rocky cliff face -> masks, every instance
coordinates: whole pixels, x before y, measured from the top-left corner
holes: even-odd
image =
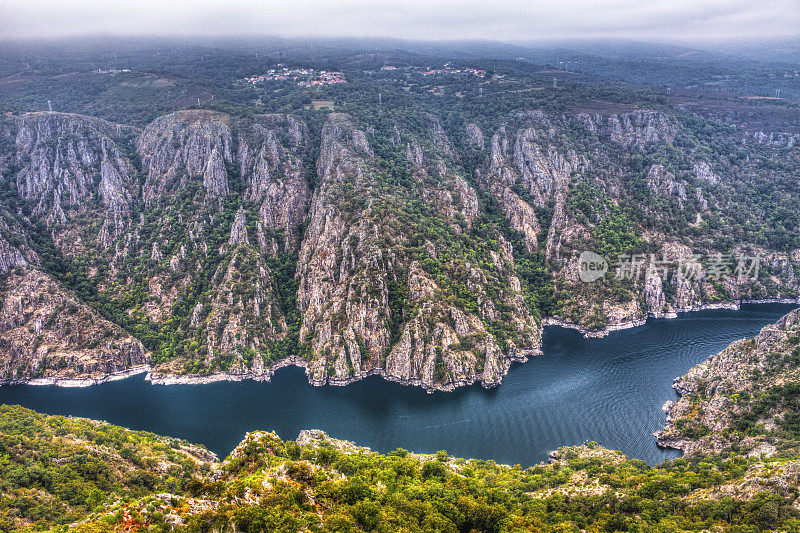
[[[186,111],[162,117],[140,132],[87,117],[50,113],[24,115],[14,121],[17,209],[29,214],[31,225],[42,219],[48,226],[47,239],[79,277],[89,278],[97,293],[112,302],[102,311],[110,316],[122,308],[129,326],[144,333],[171,321],[171,329],[185,340],[169,349],[167,371],[183,371],[200,361],[200,368],[222,368],[238,372],[263,372],[270,347],[285,336],[286,326],[267,259],[297,247],[297,227],[303,221],[309,193],[302,161],[308,134],[305,124],[291,116],[265,116],[233,125],[226,114]],[[1,246],[3,271],[32,261],[4,240]],[[175,304],[189,310],[186,320],[174,321]],[[149,347],[164,354],[159,341]]]
[[[318,170],[321,184],[312,201],[309,224],[300,252],[298,302],[303,315],[301,339],[309,339],[310,374],[313,380],[343,382],[375,371],[391,378],[435,388],[480,380],[487,385],[496,385],[509,365],[507,356],[524,357],[512,340],[503,349],[486,327],[501,317],[486,289],[487,280],[502,277],[509,287],[498,300],[511,309],[513,333],[522,350],[536,350],[539,330],[525,309],[513,269],[495,251],[496,271],[490,273],[473,263],[449,264],[460,272],[441,272],[441,282],[423,268],[413,249],[419,246],[432,264],[447,249],[424,233],[423,225],[434,217],[411,212],[407,195],[418,192],[430,209],[442,214],[445,234],[462,237],[477,214],[477,196],[455,167],[449,167],[443,157],[452,153],[452,146],[435,121],[430,125],[430,150],[422,150],[420,140],[406,136],[404,151],[398,142],[398,151],[404,155],[412,183],[409,190],[394,188],[379,180],[379,162],[364,133],[345,116],[333,115],[323,127]],[[454,303],[452,283],[461,283],[476,296],[475,308],[464,310]]]
[[[305,220],[311,193],[303,164],[304,152],[310,149],[308,126],[292,115],[268,115],[260,118],[240,131],[238,143],[238,159],[241,175],[247,185],[245,196],[248,201],[258,204],[258,232],[256,236],[261,252],[275,255],[279,250],[286,251],[296,249],[299,243],[298,228]]]
[[[65,291],[51,278],[40,272],[20,267],[5,276],[0,287],[2,302],[0,309],[0,381],[11,381],[32,378],[75,378],[100,377],[135,366],[149,364],[150,358],[141,342],[127,334],[119,327],[103,319],[94,311]]]
[[[710,302],[752,298],[769,293],[775,297],[793,297],[797,290],[796,266],[783,268],[792,253],[771,253],[760,247],[738,246],[725,252],[709,245],[711,239],[691,236],[705,232],[709,221],[740,216],[742,205],[730,197],[751,182],[741,167],[717,165],[716,171],[703,159],[687,155],[688,161],[678,165],[665,149],[683,133],[678,119],[664,112],[641,111],[617,115],[552,115],[539,112],[519,112],[494,132],[488,147],[481,151],[484,134],[474,123],[466,135],[468,148],[484,156],[477,170],[478,183],[492,196],[513,230],[519,232],[529,253],[540,253],[552,271],[557,302],[548,312],[588,330],[641,322],[646,316],[663,317]],[[584,283],[578,278],[578,255],[585,249],[606,255],[610,271],[602,282]],[[759,256],[763,269],[759,274],[749,268],[748,258]],[[637,265],[625,272],[624,259]],[[650,229],[644,230],[639,224],[650,219]],[[720,177],[720,167],[728,171],[727,178]]]
[[[539,234],[543,229],[534,208],[551,208],[552,214],[544,246],[548,260],[555,254],[560,242],[565,220],[565,204],[571,177],[586,166],[586,160],[579,157],[573,148],[569,147],[565,150],[553,142],[554,126],[547,116],[541,113],[527,113],[518,116],[515,124],[509,124],[498,129],[492,137],[488,165],[481,178],[481,183],[490,191],[508,218],[511,228],[522,233],[529,253],[539,246]]]
[[[24,254],[17,248],[13,246],[4,238],[0,235],[0,276],[5,275],[10,271],[16,267],[25,267],[29,264]]]
[[[138,338],[152,354],[157,374],[226,372],[262,377],[278,362],[297,355],[314,383],[345,383],[371,373],[432,388],[448,388],[476,381],[495,386],[512,361],[538,352],[541,318],[551,316],[593,331],[727,300],[797,294],[799,250],[774,249],[741,236],[728,247],[736,255],[763,255],[762,273],[755,279],[710,279],[711,265],[697,256],[721,252],[708,228],[740,213],[743,205],[736,195],[750,185],[759,159],[743,163],[690,150],[675,116],[653,110],[614,115],[568,114],[520,111],[507,115],[495,129],[466,122],[460,131],[448,132],[437,115],[425,114],[410,122],[402,113],[388,114],[375,124],[332,113],[317,132],[296,115],[234,117],[220,112],[187,110],[160,117],[141,131],[92,118],[58,113],[32,113],[4,119],[0,125],[4,195],[0,209],[0,275],[44,269],[55,284]],[[585,249],[606,254],[612,271],[603,282],[583,283],[578,276],[578,254]],[[638,278],[614,280],[615,254],[643,253]],[[749,220],[762,221],[769,215],[747,205]],[[784,183],[778,169],[770,183]],[[656,263],[670,264],[667,274]]]
[[[294,116],[266,115],[234,123],[229,116],[219,113],[186,111],[163,117],[145,128],[137,142],[146,178],[142,196],[151,217],[139,224],[132,239],[160,266],[148,286],[150,319],[162,322],[175,314],[176,303],[190,316],[179,323],[181,343],[172,343],[179,356],[162,369],[169,372],[219,370],[243,374],[263,375],[275,359],[274,346],[284,341],[287,332],[286,309],[272,270],[279,255],[297,251],[299,226],[304,220],[310,194],[303,160],[309,136],[307,126]],[[150,228],[156,229],[158,236],[148,234]]]
[[[298,303],[303,317],[300,335],[302,339],[311,338],[312,348],[310,374],[315,380],[325,380],[329,375],[336,379],[344,379],[362,370],[362,361],[377,361],[389,343],[388,289],[389,259],[378,245],[380,225],[373,217],[373,199],[369,193],[376,170],[374,156],[364,133],[353,126],[348,117],[333,114],[323,127],[318,168],[321,184],[312,201],[308,228],[300,250]]]
[[[707,453],[719,453],[732,448],[756,456],[762,455],[771,456],[778,452],[797,451],[795,421],[800,409],[797,400],[800,389],[800,310],[795,310],[781,318],[776,324],[767,326],[754,338],[737,341],[675,380],[674,388],[681,394],[680,399],[667,405],[668,416],[666,429],[655,434],[660,445],[682,449],[688,454]]]
[[[665,169],[663,165],[657,164],[651,167],[648,173],[647,180],[647,184],[651,191],[656,195],[660,195],[667,198],[673,198],[677,200],[680,209],[682,209],[687,198],[686,187],[685,183],[678,181],[674,175]]]
[[[67,226],[69,213],[92,211],[102,218],[100,238],[101,244],[108,245],[111,239],[122,234],[127,226],[131,203],[138,193],[138,176],[121,143],[137,133],[133,128],[113,124],[97,119],[75,115],[55,113],[31,113],[18,117],[14,126],[16,131],[14,161],[19,170],[15,178],[18,197],[32,205],[31,215],[43,221],[50,227]]]
[[[233,136],[229,124],[229,117],[221,113],[198,111],[181,111],[160,118],[147,126],[137,140],[137,149],[142,159],[142,166],[146,177],[143,194],[146,201],[161,195],[183,189],[192,182],[202,185],[203,190],[209,198],[224,196],[230,192],[226,164],[233,163],[234,157]]]
[[[575,116],[589,131],[606,135],[614,142],[629,147],[643,148],[649,144],[669,144],[674,140],[678,127],[666,113],[655,111],[643,110],[629,113],[604,115],[580,113]]]

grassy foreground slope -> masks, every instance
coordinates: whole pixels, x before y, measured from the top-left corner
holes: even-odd
[[[440,531],[444,532],[501,531],[641,531],[726,530],[736,531],[799,530],[796,483],[780,483],[785,472],[799,469],[796,460],[737,456],[701,456],[671,461],[655,468],[594,444],[558,449],[551,463],[528,467],[498,465],[492,461],[455,459],[444,452],[420,456],[400,449],[384,455],[332,438],[319,431],[304,431],[296,441],[282,440],[273,433],[251,432],[223,462],[201,447],[178,440],[89,420],[45,415],[16,406],[0,406],[0,531],[23,531],[49,529],[77,531]],[[751,490],[726,491],[726,487],[745,487]]]

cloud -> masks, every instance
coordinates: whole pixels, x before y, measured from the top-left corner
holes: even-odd
[[[406,39],[490,39],[508,41],[613,37],[663,41],[765,37],[787,37],[800,35],[800,3],[796,0],[576,0],[390,0],[331,0],[323,2],[305,0],[243,1],[234,3],[218,0],[71,0],[3,0],[0,4],[0,37],[11,38],[77,36],[91,34],[219,36],[228,35],[255,35],[341,37],[386,37]]]

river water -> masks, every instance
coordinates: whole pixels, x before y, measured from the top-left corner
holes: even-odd
[[[277,370],[271,382],[221,382],[203,385],[152,386],[140,376],[86,388],[20,385],[0,387],[0,403],[19,404],[46,413],[82,416],[201,443],[224,458],[249,430],[274,430],[283,438],[296,438],[300,430],[314,428],[384,453],[399,447],[420,453],[445,449],[454,456],[493,459],[500,463],[530,465],[546,460],[548,450],[592,440],[653,464],[678,455],[676,451],[657,448],[652,434],[666,422],[662,404],[677,397],[671,386],[673,379],[737,339],[752,336],[795,306],[777,304],[745,305],[740,311],[718,310],[687,313],[675,319],[650,320],[641,327],[611,333],[607,338],[587,339],[572,330],[548,326],[543,333],[543,355],[513,366],[500,387],[487,391],[477,385],[431,395],[418,388],[402,386],[375,376],[345,387],[310,387],[302,369],[291,367]]]

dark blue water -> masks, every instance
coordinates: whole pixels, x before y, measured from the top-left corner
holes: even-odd
[[[500,463],[530,465],[546,459],[548,450],[592,440],[655,464],[678,453],[657,448],[651,433],[663,427],[665,416],[660,406],[677,396],[671,388],[673,379],[735,340],[754,335],[762,328],[790,310],[792,305],[744,306],[741,311],[707,311],[685,314],[670,320],[652,320],[642,327],[616,332],[603,339],[585,339],[575,331],[555,327],[545,328],[543,355],[513,367],[499,388],[487,391],[477,385],[452,392],[429,394],[418,388],[406,387],[375,377],[344,387],[311,387],[301,369],[291,367],[277,371],[270,383],[244,382],[186,386],[151,386],[142,376],[82,389],[24,386],[0,387],[0,403],[19,404],[42,412],[102,419],[123,426],[200,442],[224,458],[249,430],[275,430],[282,438],[295,438],[301,429],[316,428],[383,452],[400,447],[421,453],[445,449],[455,456],[494,459]]]

